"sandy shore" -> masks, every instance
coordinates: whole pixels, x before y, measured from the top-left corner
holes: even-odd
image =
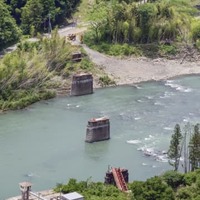
[[[165,80],[174,77],[183,75],[196,74],[200,74],[200,57],[197,57],[191,61],[187,57],[187,60],[179,59],[173,60],[163,59],[165,58],[151,59],[142,57],[138,58],[121,59],[114,57],[105,55],[95,51],[91,49],[84,45],[82,46],[88,54],[90,58],[95,64],[104,69],[106,73],[114,79],[117,85],[131,84],[135,84],[141,82],[153,80]]]

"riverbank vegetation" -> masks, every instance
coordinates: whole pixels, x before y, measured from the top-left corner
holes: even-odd
[[[48,99],[56,95],[56,91],[63,88],[67,90],[70,84],[70,78],[73,73],[82,72],[90,72],[96,74],[100,74],[80,47],[73,46],[66,42],[64,38],[60,38],[56,30],[51,34],[51,38],[46,38],[39,36],[38,41],[32,42],[22,42],[18,45],[17,50],[9,54],[6,54],[0,61],[0,110],[15,109],[23,108],[30,104],[43,99]],[[81,62],[72,62],[72,52],[82,51],[83,58]],[[65,91],[67,95],[67,91]]]
[[[86,200],[147,200],[196,200],[200,198],[200,169],[184,174],[174,171],[168,171],[160,176],[150,178],[145,181],[134,181],[128,184],[129,191],[128,193],[124,193],[119,190],[115,187],[111,185],[107,185],[99,182],[95,183],[90,180],[84,181],[79,182],[74,179],[70,179],[67,184],[57,184],[57,187],[55,189],[56,192],[60,192],[67,193],[76,191],[83,195]]]
[[[152,48],[158,55],[162,56],[166,54],[173,54],[177,52],[178,47],[193,47],[193,45],[199,50],[200,28],[200,24],[197,18],[198,12],[191,2],[190,0],[177,0],[179,1],[169,0],[144,1],[130,0],[123,1],[117,0],[114,1],[100,0],[94,3],[88,18],[91,20],[91,29],[85,36],[84,40],[88,45],[105,53],[112,55],[129,55],[133,54],[137,55],[141,55],[145,46],[144,44],[151,45],[149,44],[156,45],[158,49]],[[115,47],[121,45],[121,51]]]

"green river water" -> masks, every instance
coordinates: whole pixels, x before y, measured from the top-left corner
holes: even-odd
[[[19,195],[18,182],[29,181],[33,183],[33,191],[37,191],[52,188],[58,183],[65,183],[71,178],[75,178],[79,180],[85,180],[91,177],[92,181],[104,181],[105,172],[107,171],[108,165],[116,167],[123,167],[128,169],[130,180],[144,180],[149,177],[160,174],[170,168],[165,155],[162,152],[167,150],[173,129],[176,123],[183,125],[189,122],[195,123],[200,122],[200,76],[190,76],[166,81],[142,83],[135,86],[128,86],[100,89],[95,90],[95,94],[77,97],[62,97],[40,102],[32,105],[26,109],[19,111],[14,111],[0,115],[0,199],[5,199],[9,197]],[[106,116],[110,118],[111,132],[111,139],[107,141],[89,144],[84,142],[86,133],[87,122],[90,118]],[[145,151],[151,152],[151,156],[144,156]]]

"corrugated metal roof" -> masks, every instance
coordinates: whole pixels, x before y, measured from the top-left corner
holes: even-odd
[[[69,200],[76,200],[77,199],[82,198],[84,197],[80,194],[76,192],[71,192],[73,193],[70,193],[62,195],[63,197]]]

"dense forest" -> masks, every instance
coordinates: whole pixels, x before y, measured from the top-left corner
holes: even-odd
[[[200,23],[198,19],[199,13],[195,6],[197,4],[191,0],[151,0],[147,1],[129,0],[98,0],[94,1],[89,1],[84,11],[87,15],[86,20],[90,21],[91,31],[86,34],[85,38],[85,42],[91,46],[94,45],[99,45],[103,43],[110,44],[127,44],[131,45],[155,43],[162,44],[175,44],[194,45],[198,48],[200,48]],[[39,32],[48,32],[49,28],[53,27],[57,25],[66,24],[66,18],[71,17],[73,13],[81,2],[80,0],[11,0],[0,0],[0,46],[1,48],[19,39],[20,35],[24,34],[35,35]],[[100,47],[106,49],[105,45]]]
[[[139,53],[135,49],[129,47],[141,47],[148,44],[166,45],[166,50],[174,54],[178,46],[194,46],[200,49],[200,21],[198,20],[199,12],[195,6],[195,2],[188,0],[155,0],[143,1],[133,0],[115,1],[99,0],[91,9],[91,14],[88,16],[91,21],[91,32],[88,32],[85,37],[85,42],[90,46],[95,48],[100,51],[113,55],[116,53],[111,51],[117,44],[121,44],[121,47],[126,49],[125,55],[134,54]]]
[[[39,32],[47,32],[50,27],[50,24],[53,28],[55,25],[66,24],[66,18],[71,16],[74,11],[80,0],[0,0],[0,49],[11,44],[19,39],[22,34],[30,34],[34,36]]]

